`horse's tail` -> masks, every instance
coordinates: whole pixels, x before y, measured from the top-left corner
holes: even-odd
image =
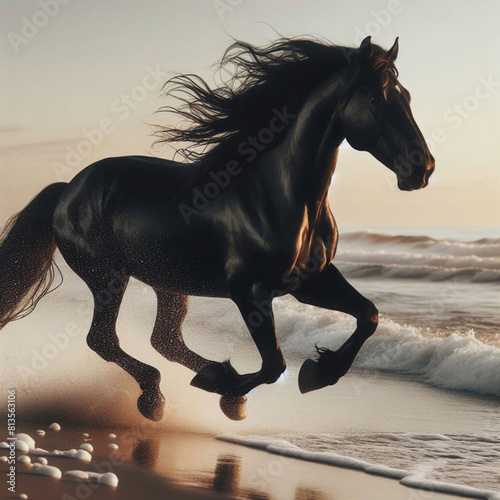
[[[54,278],[53,255],[56,248],[56,244],[52,227],[52,218],[59,198],[67,183],[55,183],[42,190],[22,211],[15,215],[8,221],[0,238],[0,330],[9,322],[21,318],[32,312],[40,299],[48,293]]]

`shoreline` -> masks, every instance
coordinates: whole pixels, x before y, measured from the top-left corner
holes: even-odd
[[[168,497],[173,499],[220,498],[308,499],[363,500],[399,500],[403,498],[442,500],[457,498],[451,495],[430,491],[415,490],[389,478],[343,467],[314,462],[299,456],[286,456],[285,446],[276,446],[273,451],[253,448],[217,439],[213,436],[182,433],[148,432],[140,429],[116,430],[116,439],[109,439],[111,429],[87,428],[88,439],[83,437],[82,428],[65,428],[60,432],[49,432],[43,437],[37,436],[35,427],[19,425],[19,429],[36,438],[36,446],[48,449],[66,449],[72,445],[76,448],[86,439],[94,446],[91,463],[65,457],[48,456],[49,465],[57,467],[63,474],[61,480],[35,475],[30,464],[16,463],[17,473],[16,494],[25,493],[29,499],[50,500],[57,498],[72,500],[83,498],[90,492],[93,499],[127,500]],[[117,488],[92,484],[63,475],[70,470],[113,472],[119,479]],[[110,451],[107,444],[111,441],[117,443],[118,449]],[[0,472],[5,473],[6,462],[0,462]],[[28,453],[34,463],[39,455]],[[6,498],[17,498],[9,493]],[[0,450],[0,455],[4,455],[6,450]]]
[[[228,435],[220,435],[215,438],[222,441],[236,444],[260,450],[272,454],[339,468],[362,472],[374,476],[396,480],[402,485],[407,487],[434,493],[453,495],[461,497],[491,500],[500,498],[500,490],[495,491],[468,486],[455,483],[429,479],[422,474],[413,473],[407,470],[390,467],[386,465],[367,462],[363,460],[330,452],[314,452],[305,450],[287,441],[279,439],[268,439],[255,437]]]

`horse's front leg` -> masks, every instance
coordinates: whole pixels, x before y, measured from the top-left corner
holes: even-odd
[[[340,378],[347,373],[363,344],[376,330],[378,323],[378,312],[374,304],[363,296],[349,284],[334,265],[330,264],[321,272],[311,276],[301,282],[300,287],[292,293],[300,302],[328,309],[340,311],[354,316],[357,320],[357,328],[350,338],[336,351],[317,347],[319,358],[315,361],[310,359],[305,361],[299,374],[299,388],[303,394],[326,386],[335,384]]]
[[[228,397],[239,397],[246,394],[258,385],[274,383],[287,368],[280,348],[275,329],[272,307],[272,296],[258,283],[251,286],[245,286],[231,287],[231,297],[238,307],[246,325],[249,330],[262,358],[262,365],[260,370],[253,373],[241,375],[227,362],[223,363],[212,363],[202,369],[192,381],[192,385],[211,392],[215,392]]]

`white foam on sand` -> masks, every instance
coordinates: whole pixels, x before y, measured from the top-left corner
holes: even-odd
[[[32,473],[38,475],[46,476],[51,477],[59,480],[62,476],[61,470],[56,467],[47,465],[43,465],[38,463],[34,463]]]
[[[92,459],[92,455],[88,451],[81,449],[59,450],[55,450],[51,452],[40,448],[29,450],[30,454],[41,455],[48,457],[67,458],[75,459],[80,460],[86,462],[90,462]]]
[[[118,477],[113,473],[107,473],[101,474],[93,472],[87,471],[75,470],[71,470],[64,473],[64,477],[73,478],[80,481],[84,481],[114,487],[118,486]]]
[[[99,476],[97,481],[99,485],[100,484],[112,487],[116,487],[118,484],[118,480],[117,476],[113,473],[108,472],[103,474]]]
[[[227,435],[218,435],[217,439],[262,450],[271,453],[287,457],[361,471],[375,475],[399,480],[401,484],[413,488],[432,491],[440,493],[458,495],[474,498],[489,500],[497,500],[500,496],[500,492],[429,479],[422,473],[409,472],[409,470],[392,468],[384,464],[374,464],[358,459],[337,454],[333,452],[315,452],[305,450],[285,440],[262,437]]]
[[[85,450],[81,449],[77,450],[76,449],[66,450],[55,450],[51,452],[40,448],[29,450],[29,454],[40,455],[45,457],[49,457],[66,458],[75,459],[86,462],[91,462],[92,458],[91,454]]]
[[[27,434],[20,433],[16,435],[16,449],[27,452],[34,455],[38,455],[38,462],[31,463],[31,458],[27,455],[22,455],[17,458],[17,462],[29,465],[30,469],[28,473],[60,479],[63,475],[60,469],[56,467],[47,465],[48,461],[46,457],[70,458],[79,460],[85,462],[91,462],[93,447],[88,443],[83,443],[79,449],[72,449],[64,451],[58,450],[51,452],[41,448],[36,448],[36,444],[33,438]],[[66,477],[101,485],[112,487],[118,486],[118,477],[113,473],[108,472],[102,474],[90,471],[71,470],[64,473]],[[5,442],[1,442],[0,448],[5,449],[10,446]],[[115,443],[108,446],[113,449],[119,449]],[[7,461],[7,457],[1,456],[0,461]]]
[[[20,433],[15,435],[16,439],[15,444],[15,449],[27,453],[39,456],[65,458],[71,458],[86,462],[90,462],[92,460],[92,456],[89,452],[93,451],[92,445],[85,443],[80,446],[80,449],[60,450],[55,450],[51,452],[42,448],[37,448],[34,439],[27,434]],[[5,442],[0,442],[0,449],[6,449],[10,446]]]
[[[93,451],[93,446],[89,443],[84,443],[80,445],[80,449],[82,449],[90,453],[94,452]]]
[[[71,470],[64,472],[64,476],[65,476],[81,480],[87,480],[89,479],[89,475],[88,471],[74,470]]]
[[[15,443],[15,448],[17,451],[28,452],[29,452],[29,446],[25,441],[21,440],[17,440]]]
[[[87,451],[83,449],[79,449],[72,455],[71,456],[72,458],[87,462],[91,462],[92,458],[91,454]]]
[[[26,443],[30,449],[36,448],[35,440],[30,436],[28,434],[22,433],[17,433],[19,434],[15,434],[15,438],[19,441],[22,441]]]

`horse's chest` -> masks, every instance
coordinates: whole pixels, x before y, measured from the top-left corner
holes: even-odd
[[[333,233],[331,236],[320,234],[314,232],[308,236],[298,251],[295,261],[294,267],[302,272],[315,272],[321,270],[330,262],[333,257],[334,252],[333,247]]]
[[[277,271],[277,275],[280,280],[293,286],[296,280],[304,279],[305,276],[311,275],[321,271],[330,263],[334,256],[337,244],[337,233],[335,225],[325,224],[320,224],[313,229],[303,234],[298,235],[294,243],[287,248],[283,249],[279,258],[274,261],[273,266]]]

